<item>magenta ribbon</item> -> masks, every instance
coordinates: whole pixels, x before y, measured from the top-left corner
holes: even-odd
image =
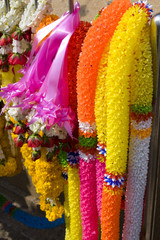
[[[54,35],[63,36],[63,40],[62,40],[58,50],[50,68],[46,77],[38,93],[33,95],[32,101],[39,104],[32,106],[36,111],[36,113],[32,120],[32,122],[36,121],[39,118],[43,119],[43,123],[44,122],[48,121],[48,129],[52,125],[56,123],[61,127],[64,126],[71,136],[71,129],[73,128],[73,124],[75,120],[75,116],[72,112],[68,105],[69,103],[68,85],[67,78],[67,50],[70,38],[75,30],[78,26],[80,22],[79,15],[79,5],[77,2],[75,5],[74,12],[67,17],[62,23],[60,29],[58,28]]]
[[[36,35],[31,53],[31,56],[27,65],[24,71],[25,74],[18,83],[10,84],[6,87],[1,89],[0,96],[6,99],[7,106],[11,102],[14,97],[22,97],[23,99],[29,97],[33,98],[32,94],[33,94],[39,90],[43,83],[51,66],[53,60],[56,55],[60,45],[62,41],[66,36],[64,26],[60,27],[65,20],[67,26],[68,22],[66,20],[71,17],[76,20],[79,9],[79,5],[77,2],[74,7],[74,11],[71,15],[67,12],[59,19],[44,28],[39,31]],[[34,59],[33,56],[37,47],[40,42],[47,34],[51,32],[52,29],[52,32],[48,38],[43,42],[38,52]]]
[[[36,113],[32,120],[32,123],[36,121],[38,118],[42,118],[44,122],[47,122],[47,128],[56,123],[61,127],[64,126],[70,135],[72,130],[75,117],[68,105],[69,103],[69,99],[67,76],[67,51],[70,38],[75,30],[78,26],[80,22],[79,16],[79,12],[80,8],[79,3],[74,4],[74,10],[72,14],[66,13],[60,19],[49,25],[45,28],[45,32],[43,36],[41,29],[37,34],[34,42],[29,61],[24,71],[24,75],[21,80],[17,83],[13,84],[9,84],[6,88],[2,88],[2,92],[0,92],[0,96],[6,99],[7,105],[15,97],[19,97],[22,103],[16,107],[22,107],[22,109],[25,109],[33,107],[36,111]],[[35,53],[37,47],[41,40],[50,32],[51,32],[50,36],[42,43],[35,57],[33,57]],[[50,30],[54,27],[53,31]]]

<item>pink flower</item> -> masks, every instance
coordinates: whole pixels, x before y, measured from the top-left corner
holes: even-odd
[[[14,140],[16,147],[22,147],[25,141],[25,137],[21,135],[18,135]]]
[[[19,121],[16,125],[15,129],[14,134],[18,134],[16,135],[22,134],[26,132],[26,125],[24,123],[20,122]]]
[[[40,146],[41,145],[43,141],[40,135],[36,134],[33,134],[29,136],[28,139],[28,147],[36,148]]]
[[[4,46],[10,43],[12,43],[12,37],[11,39],[10,35],[6,34],[3,34],[0,39],[0,46]]]
[[[22,32],[20,29],[18,30],[17,30],[13,33],[12,33],[11,37],[12,35],[12,38],[18,41],[21,41],[23,37]]]
[[[8,61],[10,65],[17,65],[17,64],[21,65],[25,65],[25,64],[27,60],[27,59],[23,54],[15,53],[16,54],[11,53],[9,56]]]
[[[13,129],[14,125],[12,121],[7,121],[5,125],[5,129],[8,130],[9,130]]]

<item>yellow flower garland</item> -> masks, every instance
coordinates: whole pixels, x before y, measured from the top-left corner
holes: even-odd
[[[124,182],[124,178],[123,176],[126,170],[128,145],[129,129],[129,115],[130,93],[129,89],[130,87],[130,81],[132,70],[132,65],[134,62],[134,53],[137,44],[137,40],[148,21],[147,16],[147,12],[140,8],[140,7],[136,5],[127,10],[123,16],[111,41],[110,46],[109,55],[107,50],[107,48],[103,56],[103,60],[108,58],[108,66],[103,68],[103,76],[106,80],[105,85],[106,94],[103,100],[107,106],[107,118],[106,135],[107,149],[106,172],[102,200],[102,240],[104,239],[119,240],[119,213]],[[101,64],[105,65],[102,60]],[[117,209],[116,212],[112,210]]]
[[[70,240],[70,209],[69,204],[68,189],[68,185],[66,182],[64,185],[64,195],[65,199],[64,203],[65,219],[65,240]]]
[[[129,124],[129,109],[130,95],[129,91],[130,83],[129,85],[132,67],[133,59],[133,54],[137,43],[137,39],[141,32],[143,28],[147,23],[147,13],[141,9],[137,6],[132,6],[123,16],[111,41],[110,50],[108,60],[108,67],[103,72],[106,76],[106,93],[104,101],[107,102],[107,161],[106,168],[107,172],[114,174],[124,174],[126,169],[127,157],[128,142]]]
[[[79,169],[78,167],[68,166],[68,192],[70,211],[71,218],[70,221],[70,240],[75,240],[73,239],[80,240],[82,239],[82,229],[81,220],[80,201],[80,182],[79,173]]]
[[[40,199],[40,209],[46,212],[46,217],[47,217],[49,221],[53,221],[58,218],[62,217],[62,215],[64,211],[64,209],[62,205],[59,200],[59,196],[63,191],[64,181],[61,175],[61,167],[56,157],[54,158],[53,158],[52,162],[47,162],[46,159],[46,150],[45,148],[41,148],[41,158],[35,161],[35,162],[31,159],[32,149],[33,148],[29,148],[27,144],[24,144],[21,148],[22,155],[24,159],[25,159],[24,164],[27,169],[29,174],[32,178],[33,183],[35,186],[37,193],[41,194]],[[53,200],[54,204],[55,202],[54,206],[46,199],[51,199],[51,203]]]

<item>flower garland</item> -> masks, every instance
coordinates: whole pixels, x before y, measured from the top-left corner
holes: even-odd
[[[105,73],[107,93],[104,100],[107,102],[107,150],[106,171],[102,199],[102,212],[101,216],[102,230],[102,240],[107,238],[114,240],[119,239],[119,213],[120,209],[122,192],[123,192],[125,174],[127,162],[128,141],[129,129],[129,108],[130,94],[129,90],[130,84],[130,77],[132,72],[133,58],[133,54],[136,48],[138,38],[142,30],[147,23],[147,12],[142,10],[139,6],[135,5],[128,10],[124,14],[111,41],[109,55],[107,50],[106,56],[108,56],[108,66],[104,70],[103,75]]]
[[[72,143],[71,152],[67,153],[68,169],[68,195],[69,199],[70,217],[70,239],[77,239],[81,240],[82,238],[81,212],[80,209],[80,190],[79,167],[79,155],[77,151],[77,145],[76,147],[77,142],[75,139]],[[74,112],[77,113],[77,94],[76,90],[77,80],[77,72],[78,60],[81,50],[82,44],[86,35],[87,32],[91,25],[90,23],[84,22],[80,22],[80,24],[73,34],[70,40],[67,52],[68,74],[69,101],[69,105]],[[73,135],[76,139],[78,135],[78,124],[77,122],[73,134]]]
[[[70,240],[70,209],[69,204],[68,189],[68,185],[66,182],[64,185],[64,195],[65,199],[64,204],[65,220],[65,240]],[[67,174],[66,172],[65,176]]]
[[[26,225],[27,226],[38,229],[48,229],[59,226],[63,224],[64,224],[64,216],[60,219],[55,220],[54,222],[50,222],[44,217],[42,217],[34,216],[16,207],[4,197],[5,196],[0,195],[0,207],[4,212],[9,214],[10,215],[15,219],[20,222]]]
[[[28,148],[27,144],[24,144],[21,149],[22,155],[25,160],[24,164],[32,178],[33,183],[34,183],[37,193],[41,193],[40,200],[40,206],[41,210],[46,212],[46,216],[50,222],[61,217],[63,213],[63,208],[58,199],[59,196],[63,190],[64,181],[61,175],[61,168],[59,163],[58,162],[56,157],[50,162],[46,162],[46,151],[43,147],[41,150],[41,158],[34,162],[31,158],[32,151],[31,148]]]
[[[23,1],[15,0],[10,0],[10,11],[6,14],[3,15],[0,20],[0,30],[1,32],[5,31],[6,33],[10,33],[19,22],[20,20],[20,18],[24,10],[25,4],[24,5]]]
[[[138,40],[134,58],[134,68],[131,77],[131,124],[130,144],[129,153],[128,174],[126,190],[125,213],[125,219],[123,233],[123,239],[128,240],[138,239],[140,235],[141,229],[142,218],[143,210],[143,203],[147,179],[148,166],[149,158],[149,150],[151,130],[152,121],[152,117],[151,113],[152,109],[153,79],[152,70],[152,58],[150,42],[150,28],[147,24],[142,31]]]
[[[95,103],[95,93],[98,70],[99,63],[107,41],[111,38],[118,22],[123,14],[127,8],[131,5],[129,1],[123,1],[115,0],[112,4],[102,11],[101,15],[93,22],[93,26],[89,30],[86,36],[82,49],[82,53],[80,56],[78,70],[77,74],[78,82],[77,86],[78,100],[78,109],[79,131],[79,142],[82,149],[80,149],[80,169],[81,191],[81,211],[82,217],[83,235],[83,239],[98,239],[98,215],[97,210],[96,198],[99,199],[99,192],[97,197],[96,194],[96,157],[96,147],[97,143],[96,134],[96,129],[94,109]],[[97,177],[101,178],[98,174]],[[97,202],[99,203],[98,199]]]

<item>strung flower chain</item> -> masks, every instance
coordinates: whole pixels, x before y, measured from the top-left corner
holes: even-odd
[[[112,178],[105,179],[104,188],[103,188],[101,221],[102,225],[102,240],[107,238],[115,240],[119,240],[119,219],[122,191],[123,193],[124,182],[120,186],[120,180],[122,180],[126,170],[128,145],[129,127],[129,109],[130,93],[129,89],[130,83],[130,78],[132,71],[132,66],[134,61],[133,54],[135,51],[138,39],[144,26],[146,25],[148,20],[146,11],[141,10],[139,6],[135,5],[124,13],[111,41],[109,55],[108,54],[108,47],[106,50],[106,59],[108,55],[108,66],[104,70],[103,74],[105,74],[106,82],[106,92],[104,101],[107,101],[107,124],[106,129],[107,135],[107,150],[106,171],[106,175],[111,174]],[[116,186],[112,179],[120,179]]]
[[[77,141],[75,141],[72,148],[72,152],[67,153],[68,169],[68,195],[69,199],[70,217],[70,239],[73,240],[75,239],[80,240],[82,239],[82,225],[81,221],[80,198],[80,189],[79,166],[79,155],[77,151],[77,147],[76,145]],[[72,36],[69,43],[67,55],[68,71],[68,76],[69,98],[69,104],[72,110],[76,113],[77,113],[77,94],[76,90],[77,80],[77,71],[78,59],[80,54],[83,41],[90,26],[91,26],[90,23],[84,22],[80,22],[79,26],[75,31]],[[78,135],[78,123],[76,123],[75,130],[73,134],[73,135],[76,139]]]
[[[16,26],[19,22],[22,14],[24,10],[25,4],[24,5],[23,1],[15,0],[10,0],[10,10],[7,14],[2,16],[0,20],[0,30],[1,32],[4,31],[7,33],[9,33],[13,30],[14,26]]]
[[[83,239],[98,239],[98,220],[97,203],[101,197],[99,197],[99,191],[98,193],[98,198],[96,188],[92,187],[96,185],[96,181],[101,180],[101,190],[102,188],[102,179],[100,175],[97,175],[98,179],[96,180],[96,149],[97,141],[96,134],[95,113],[94,115],[95,96],[95,92],[98,72],[98,68],[101,57],[102,54],[106,45],[106,42],[110,40],[112,36],[118,22],[125,11],[130,5],[130,1],[120,1],[118,0],[113,2],[110,6],[103,10],[102,14],[93,22],[93,26],[89,30],[86,36],[82,49],[82,53],[80,56],[77,76],[78,78],[77,88],[78,94],[78,108],[79,130],[79,142],[82,149],[80,149],[80,165],[81,173],[80,171],[81,187],[81,209],[82,217],[83,235]],[[91,177],[90,172],[93,172]],[[103,171],[98,171],[101,172],[103,175]],[[85,180],[87,175],[87,181]],[[104,167],[104,164],[101,165]],[[85,173],[84,175],[83,170]]]
[[[125,215],[125,219],[123,233],[123,240],[134,240],[139,239],[141,230],[144,197],[147,179],[148,166],[149,158],[149,150],[152,120],[151,112],[144,113],[143,109],[151,108],[152,104],[153,85],[152,64],[152,58],[150,42],[150,28],[148,24],[144,28],[140,36],[135,53],[135,59],[134,64],[135,68],[133,70],[131,77],[131,127],[130,144],[129,153],[128,174],[126,190]],[[137,112],[136,109],[142,109],[143,110]],[[143,119],[139,119],[141,115],[143,115]],[[150,117],[148,116],[150,113]]]

